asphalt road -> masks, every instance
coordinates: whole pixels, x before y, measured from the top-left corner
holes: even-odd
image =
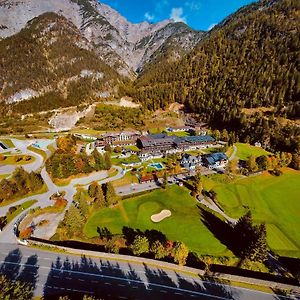
[[[107,299],[158,299],[214,299],[223,300],[230,299],[253,300],[265,300],[286,299],[281,297],[256,291],[228,286],[224,283],[219,281],[212,282],[176,270],[162,269],[144,264],[132,262],[117,261],[73,255],[60,254],[8,244],[1,244],[0,257],[0,272],[5,274],[14,280],[21,279],[31,283],[34,288],[34,296],[43,296],[47,299],[56,299],[54,295],[71,295],[88,294]]]

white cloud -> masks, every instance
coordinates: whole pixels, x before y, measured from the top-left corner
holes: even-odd
[[[155,16],[150,14],[151,13],[147,12],[144,14],[144,16],[146,19],[147,20],[151,22],[152,21],[155,19]]]
[[[184,16],[183,15],[183,8],[181,7],[177,8],[172,8],[170,16],[170,19],[174,20],[176,22],[182,22],[187,23],[186,17]]]
[[[201,9],[201,5],[199,1],[196,1],[191,0],[187,1],[183,4],[187,7],[192,11],[197,11]]]
[[[208,27],[207,31],[209,31],[214,28],[217,24],[218,23],[213,23]]]

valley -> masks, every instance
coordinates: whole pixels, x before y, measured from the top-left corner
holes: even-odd
[[[191,23],[205,6],[214,7],[206,18],[225,9],[212,3],[170,0],[158,3],[137,20],[139,10],[154,3],[142,3],[125,17],[116,8],[122,3],[105,4],[97,0],[5,0],[0,2],[0,246],[0,298],[53,300],[142,299],[299,299],[300,265],[300,136],[299,5],[296,0],[259,0],[234,10],[221,21],[214,21],[206,31],[190,28]],[[170,16],[166,16],[166,6],[171,11]],[[132,1],[125,4],[132,9]]]

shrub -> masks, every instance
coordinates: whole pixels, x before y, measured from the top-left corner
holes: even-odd
[[[20,230],[19,237],[22,239],[26,239],[30,238],[31,234],[33,233],[33,229],[30,227],[28,227],[26,228],[21,231]]]

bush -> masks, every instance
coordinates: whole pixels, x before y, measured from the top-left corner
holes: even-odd
[[[8,214],[13,214],[17,209],[17,207],[13,206],[11,207],[10,207],[8,211],[10,213]]]
[[[24,230],[20,231],[19,236],[21,239],[26,239],[30,238],[31,234],[33,233],[33,229],[30,227],[25,228]]]

